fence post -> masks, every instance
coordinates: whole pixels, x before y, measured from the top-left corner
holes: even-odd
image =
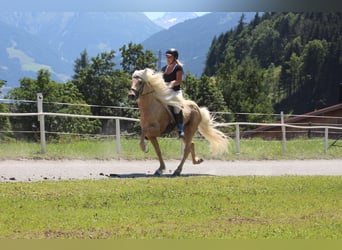
[[[325,141],[324,146],[324,152],[327,153],[328,147],[328,134],[329,136],[328,132],[328,128],[326,126],[325,130],[324,143]]]
[[[120,119],[116,119],[116,151],[118,155],[121,154],[121,145],[120,130]]]
[[[43,111],[43,97],[42,93],[37,93],[37,102],[38,116],[38,120],[40,123],[40,133],[41,147],[41,151],[44,155],[46,152],[46,147],[45,130],[45,121]]]
[[[284,125],[284,114],[282,110],[281,113],[281,121],[282,127],[281,125],[282,133],[282,138],[283,152],[285,155],[286,151],[286,127]]]
[[[235,139],[236,137],[236,153],[239,154],[240,154],[240,133],[239,124],[236,124]]]

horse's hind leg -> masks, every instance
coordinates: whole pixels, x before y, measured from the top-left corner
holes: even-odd
[[[145,153],[147,153],[149,150],[148,144],[145,142],[145,138],[144,134],[141,135],[140,144],[139,143],[141,150]]]
[[[186,140],[184,140],[185,142],[185,146],[182,160],[181,161],[181,162],[173,174],[173,176],[180,176],[182,170],[183,164],[184,166],[185,161],[189,155],[189,153],[191,153],[192,159],[193,164],[199,164],[204,161],[202,160],[204,159],[199,158],[195,156],[195,152],[194,143],[191,141],[186,142]]]
[[[159,145],[159,144],[156,137],[153,137],[149,138],[153,146],[158,157],[160,163],[160,167],[158,168],[154,174],[155,175],[161,175],[165,170],[166,169],[164,161],[162,157],[161,151]]]
[[[192,161],[194,165],[199,164],[203,162],[203,159],[201,158],[196,157],[195,150],[195,146],[193,142],[191,142],[190,147],[190,152],[192,157]]]
[[[190,152],[191,142],[190,140],[190,142],[186,142],[186,139],[184,138],[185,145],[183,155],[183,157],[179,165],[175,171],[174,170],[173,176],[180,176],[182,169],[183,166],[185,161],[187,158]]]

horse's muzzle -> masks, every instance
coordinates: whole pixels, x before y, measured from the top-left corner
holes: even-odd
[[[136,99],[135,95],[131,94],[129,94],[128,97],[129,100],[135,100]]]
[[[128,99],[131,100],[136,100],[137,96],[134,90],[131,89],[128,94]]]

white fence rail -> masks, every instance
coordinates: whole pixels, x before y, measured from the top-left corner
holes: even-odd
[[[43,112],[43,98],[42,94],[38,93],[37,96],[37,105],[38,113],[0,113],[0,116],[16,117],[21,116],[37,116],[38,120],[40,123],[40,129],[41,151],[42,153],[46,153],[45,126],[45,116],[51,116],[74,117],[80,118],[103,119],[116,120],[116,147],[117,155],[121,153],[120,125],[120,120],[133,121],[138,123],[139,119],[123,117],[111,116],[105,116],[83,115],[72,114],[56,113]],[[282,137],[283,153],[286,153],[286,128],[293,128],[309,130],[316,129],[320,129],[324,130],[324,151],[327,152],[329,145],[328,146],[329,136],[329,129],[338,130],[342,131],[342,127],[331,126],[327,125],[323,126],[300,126],[288,124],[284,123],[284,116],[281,112],[281,123],[258,123],[244,122],[222,123],[218,124],[217,127],[222,127],[235,126],[235,135],[236,153],[240,154],[240,141],[241,135],[240,130],[240,126],[251,126],[249,125],[257,126],[280,127],[282,132]]]
[[[272,127],[281,127],[282,131],[282,137],[283,153],[286,153],[286,128],[308,129],[324,129],[324,150],[326,153],[328,149],[329,133],[329,129],[340,130],[342,131],[342,127],[328,126],[301,126],[293,125],[282,123],[261,123],[239,122],[235,122],[233,123],[225,123],[219,124],[220,127],[233,126],[235,126],[235,135],[236,149],[236,153],[240,154],[240,137],[241,139],[240,130],[240,126],[243,125],[267,126]]]
[[[46,144],[45,133],[46,135],[45,126],[45,116],[51,116],[74,117],[83,118],[100,119],[105,119],[116,120],[116,148],[117,154],[121,154],[121,148],[120,125],[120,120],[135,121],[139,121],[139,119],[122,117],[110,116],[101,116],[85,115],[69,114],[59,113],[55,113],[43,112],[43,96],[40,92],[37,95],[37,108],[38,112],[36,113],[0,113],[0,116],[37,116],[40,123],[40,133],[41,147],[41,151],[44,155],[46,152]]]

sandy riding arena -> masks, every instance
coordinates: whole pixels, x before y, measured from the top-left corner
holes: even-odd
[[[158,165],[157,161],[153,160],[139,161],[115,160],[102,161],[100,160],[61,160],[57,161],[47,160],[5,160],[0,162],[0,182],[31,181],[62,180],[91,179],[126,178],[132,178],[153,177],[153,173],[157,169]],[[230,161],[208,160],[199,165],[185,164],[184,169],[181,176],[185,177],[196,176],[243,176],[247,175],[264,176],[297,175],[332,175],[330,176],[342,175],[342,159],[335,159],[333,160],[292,160],[270,161]],[[178,161],[174,160],[166,161],[167,166],[167,170],[163,176],[169,177],[177,167]]]

